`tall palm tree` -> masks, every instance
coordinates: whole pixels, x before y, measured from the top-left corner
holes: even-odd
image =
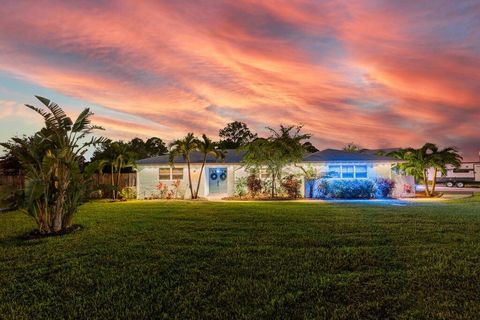
[[[195,198],[198,198],[198,194],[200,186],[202,176],[203,172],[208,156],[211,155],[216,159],[224,159],[225,155],[223,151],[219,149],[217,143],[214,142],[204,134],[202,136],[202,140],[199,140],[197,148],[199,152],[203,154],[203,159],[201,168],[199,176],[195,193]]]
[[[447,173],[447,165],[451,165],[455,167],[459,167],[463,158],[458,152],[457,147],[448,147],[441,150],[435,145],[432,148],[431,160],[434,171],[432,184],[432,188],[431,193],[434,194],[436,186],[436,181],[437,173],[440,171],[443,176]]]
[[[189,133],[182,139],[178,139],[170,143],[170,148],[169,157],[170,163],[174,164],[173,163],[176,156],[182,156],[187,163],[189,183],[189,187],[192,200],[195,196],[193,189],[191,175],[191,162],[190,157],[191,153],[198,150],[199,140],[195,137],[193,133]]]

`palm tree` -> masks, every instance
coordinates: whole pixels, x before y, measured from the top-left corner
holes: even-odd
[[[116,200],[119,192],[120,181],[121,173],[122,169],[128,168],[135,167],[135,154],[131,152],[128,144],[121,141],[117,141],[108,144],[107,152],[104,154],[103,159],[99,159],[98,162],[99,171],[101,172],[104,166],[109,165],[110,167],[110,175],[112,190],[112,199]]]
[[[429,156],[429,144],[425,144],[422,148],[419,149],[409,148],[397,150],[390,153],[388,155],[404,161],[403,163],[399,163],[395,165],[396,169],[401,171],[408,175],[412,176],[418,181],[422,180],[425,186],[425,193],[428,197],[431,195],[428,184],[428,170],[431,166],[431,160]]]
[[[193,152],[198,150],[199,140],[195,137],[193,133],[189,133],[182,139],[178,139],[170,143],[170,150],[169,155],[170,163],[174,164],[173,163],[176,156],[182,156],[187,163],[189,183],[189,187],[192,200],[195,196],[193,189],[191,175],[191,165],[190,154]]]
[[[454,147],[449,147],[439,150],[437,146],[433,144],[432,149],[431,159],[432,157],[432,166],[434,170],[431,193],[434,194],[436,186],[436,178],[439,170],[443,176],[447,173],[447,165],[451,165],[455,167],[459,167],[463,158],[458,152],[458,150]]]
[[[199,140],[197,148],[199,152],[203,154],[203,161],[198,180],[195,194],[195,198],[198,198],[198,194],[200,186],[202,176],[203,172],[208,156],[211,155],[216,159],[224,159],[225,155],[223,151],[219,149],[217,143],[214,142],[203,133],[202,138],[204,140]]]
[[[107,139],[93,137],[89,142],[84,139],[95,130],[103,128],[92,125],[90,119],[93,114],[88,108],[83,110],[74,122],[58,105],[45,98],[36,96],[38,100],[46,106],[46,110],[29,105],[25,105],[42,116],[45,124],[43,128],[33,136],[28,138],[12,138],[10,142],[0,144],[5,148],[11,151],[19,160],[26,173],[25,195],[22,206],[24,211],[35,219],[40,233],[59,232],[71,226],[74,214],[80,204],[81,198],[85,191],[85,178],[79,166],[88,147],[107,141]]]
[[[425,193],[428,197],[432,196],[435,190],[436,182],[436,176],[439,169],[442,173],[446,173],[446,165],[451,164],[456,166],[460,165],[461,157],[455,147],[446,148],[440,151],[439,150],[438,146],[432,143],[426,143],[419,149],[410,148],[397,150],[390,153],[388,155],[406,161],[398,164],[395,167],[409,175],[413,176],[418,180],[423,180],[425,188]],[[430,168],[434,168],[434,179],[431,191],[428,182],[428,171]]]

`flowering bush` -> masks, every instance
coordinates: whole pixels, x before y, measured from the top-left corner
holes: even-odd
[[[300,190],[301,182],[297,179],[296,179],[294,175],[289,175],[285,177],[284,177],[281,183],[282,187],[290,198],[298,198],[300,194]]]
[[[375,191],[374,189],[375,194],[375,198],[387,198],[392,192],[395,186],[395,182],[390,179],[382,178],[377,178],[375,181]]]
[[[262,190],[262,182],[254,173],[247,178],[247,185],[249,193],[254,197]]]
[[[168,185],[164,183],[160,182],[157,186],[157,190],[159,191],[159,198],[161,199],[165,199],[167,196],[169,190],[168,189]]]

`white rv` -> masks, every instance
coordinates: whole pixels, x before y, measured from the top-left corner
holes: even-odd
[[[448,187],[453,187],[455,186],[461,188],[468,184],[480,184],[480,162],[463,162],[460,167],[447,166],[447,171],[446,175],[442,175],[439,171],[436,178],[437,183],[444,183]]]

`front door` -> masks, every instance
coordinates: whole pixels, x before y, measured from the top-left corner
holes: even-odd
[[[225,168],[209,168],[209,194],[222,194],[227,193],[227,169]]]
[[[480,183],[480,165],[474,165],[475,179],[475,181],[479,181]]]

